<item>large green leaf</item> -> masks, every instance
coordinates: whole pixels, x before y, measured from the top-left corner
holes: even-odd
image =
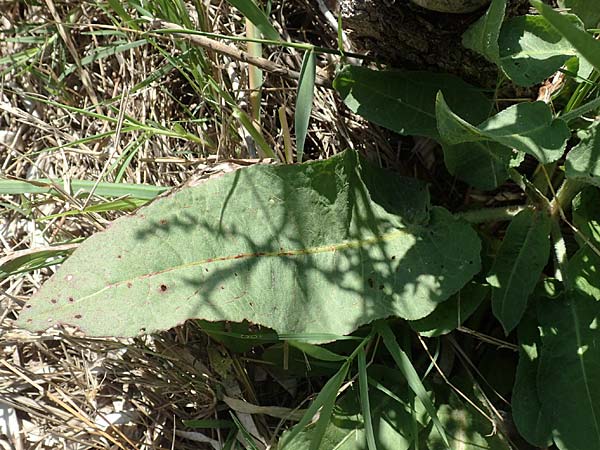
[[[489,286],[472,281],[447,301],[437,307],[435,311],[426,317],[415,321],[410,321],[409,324],[413,329],[423,336],[434,337],[449,333],[460,325],[474,313],[489,292]]]
[[[542,348],[537,377],[539,396],[542,403],[542,412],[552,423],[555,443],[560,450],[586,450],[600,448],[600,363],[600,327],[600,302],[584,292],[575,290],[558,299],[543,302],[538,309],[538,315],[542,330]]]
[[[569,17],[556,11],[549,6],[538,0],[530,0],[543,17],[563,35],[573,46],[582,57],[583,57],[598,70],[600,70],[600,43],[594,38],[592,34],[587,32],[574,24]]]
[[[547,417],[543,413],[537,387],[537,380],[541,339],[535,314],[532,314],[530,309],[518,326],[519,352],[519,359],[511,402],[513,420],[520,434],[531,444],[543,448],[548,447],[552,441],[552,425]]]
[[[253,166],[158,199],[132,216],[119,219],[106,230],[89,238],[29,302],[19,319],[19,324],[36,331],[61,322],[76,325],[86,334],[127,336],[169,328],[190,318],[249,322],[264,325],[280,333],[309,333],[346,335],[365,323],[392,315],[416,320],[429,314],[480,270],[480,241],[471,227],[441,208],[430,208],[426,186],[417,180],[403,178],[370,165],[349,151],[327,160],[296,166]]]
[[[492,287],[492,307],[494,315],[498,318],[507,334],[517,325],[526,309],[529,296],[533,291],[542,271],[548,260],[550,249],[550,242],[548,238],[551,222],[549,217],[543,212],[536,212],[528,208],[516,215],[510,223],[493,265],[488,275],[487,279]]]
[[[560,119],[553,119],[551,110],[548,105],[542,102],[522,103],[509,107],[477,126],[472,125],[469,121],[464,119],[451,110],[441,91],[436,98],[436,115],[438,122],[437,126],[443,142],[447,145],[454,145],[467,142],[493,141],[529,154],[535,157],[544,164],[555,161],[561,157],[564,151],[570,132],[565,122]]]
[[[490,61],[495,63],[499,63],[499,48],[498,41],[500,32],[506,9],[506,0],[492,0],[488,9],[485,14],[469,27],[462,37],[462,42],[464,46],[481,54]]]
[[[339,73],[334,82],[335,89],[339,92],[345,103],[352,111],[379,125],[386,127],[400,134],[429,136],[438,139],[435,112],[435,99],[438,91],[442,91],[448,102],[455,111],[473,123],[479,123],[487,118],[491,110],[491,104],[481,91],[452,75],[427,72],[395,71],[377,71],[355,66],[348,66]]]
[[[600,122],[596,122],[586,130],[579,133],[581,140],[577,146],[576,146],[568,153],[566,161],[566,177],[577,179],[600,187]]]
[[[577,53],[568,40],[564,37],[541,16],[526,15],[514,17],[506,21],[502,27],[499,38],[500,60],[500,66],[507,76],[516,83],[523,86],[530,86],[540,82],[552,75],[570,58]]]
[[[586,28],[597,28],[600,24],[600,2],[588,0],[558,0],[559,5],[563,8],[568,8],[573,13],[577,15],[584,23]]]

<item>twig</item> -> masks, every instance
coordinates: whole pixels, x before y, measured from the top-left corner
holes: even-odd
[[[184,28],[178,25],[158,19],[154,19],[151,23],[153,29],[159,31],[169,31],[174,30],[173,34],[185,38],[194,44],[228,56],[234,59],[257,67],[265,71],[291,79],[299,80],[300,73],[280,65],[262,57],[253,56],[236,48],[207,37],[199,35],[186,33]],[[323,76],[317,75],[315,81],[316,85],[330,89],[332,88],[331,81]],[[181,29],[181,32],[176,31]]]

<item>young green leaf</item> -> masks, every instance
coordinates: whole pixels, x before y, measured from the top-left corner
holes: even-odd
[[[398,343],[391,329],[388,324],[384,322],[379,322],[377,326],[378,331],[388,351],[389,351],[397,366],[403,374],[408,384],[422,404],[431,418],[444,444],[448,447],[450,446],[443,426],[438,418],[436,410],[419,376],[407,355],[402,349]]]
[[[462,42],[464,46],[482,55],[490,61],[499,64],[499,50],[498,39],[504,18],[506,7],[506,0],[492,0],[488,9],[485,14],[469,27],[462,37]]]
[[[314,95],[316,68],[316,59],[314,49],[306,51],[304,55],[301,69],[297,95],[295,117],[295,129],[297,153],[297,162],[302,162],[304,152],[304,148],[312,107]]]
[[[542,410],[541,402],[538,392],[538,383],[537,379],[539,362],[539,355],[541,348],[541,339],[535,314],[531,314],[531,308],[529,314],[525,314],[518,327],[519,353],[519,359],[511,402],[513,419],[519,432],[528,442],[537,447],[546,448],[552,443],[552,424]]]
[[[492,287],[492,307],[494,315],[498,318],[507,334],[518,324],[527,306],[528,299],[539,279],[541,273],[548,260],[550,249],[549,235],[551,222],[549,217],[544,213],[531,210],[523,210],[510,223],[495,261],[486,279]]]
[[[600,302],[587,293],[579,290],[574,290],[557,299],[549,300],[539,304],[538,317],[542,330],[542,346],[537,378],[539,397],[541,401],[543,414],[551,420],[555,444],[562,450],[583,450],[600,448],[600,366],[598,362],[600,358]]]
[[[227,0],[236,8],[259,29],[265,38],[271,40],[275,41],[280,39],[280,35],[271,23],[267,15],[256,4],[253,0]]]
[[[548,22],[558,30],[573,46],[578,52],[582,56],[593,65],[595,69],[600,71],[600,42],[595,39],[593,35],[574,25],[569,18],[553,9],[539,0],[530,0],[532,4]]]
[[[555,161],[561,157],[564,152],[570,132],[565,122],[559,119],[553,119],[551,110],[548,105],[542,102],[522,103],[514,105],[504,110],[477,126],[473,125],[453,112],[446,102],[441,91],[437,96],[436,105],[437,126],[442,140],[445,144],[453,145],[468,142],[493,141],[532,155],[544,164]]]
[[[568,40],[564,37],[541,16],[526,15],[524,16],[517,16],[507,20],[503,25],[499,37],[500,65],[505,74],[514,82],[522,86],[530,86],[540,82],[552,75],[570,58],[578,54]],[[577,19],[571,15],[571,19]]]
[[[442,144],[445,165],[450,174],[481,190],[493,190],[509,178],[509,167],[520,164],[522,154],[514,151],[510,148],[493,141],[482,141],[478,142],[466,142],[453,145]]]
[[[489,99],[478,89],[451,75],[428,72],[392,71],[378,71],[356,66],[348,66],[339,73],[334,81],[334,86],[348,107],[354,112],[377,124],[404,135],[419,135],[440,139],[436,126],[435,101],[437,92],[441,90],[448,102],[461,116],[474,123],[480,123],[488,117],[492,106]]]
[[[21,314],[19,324],[29,329],[43,329],[58,323],[74,324],[87,334],[127,336],[169,328],[190,318],[218,321],[249,322],[270,328],[279,334],[334,336],[350,334],[362,324],[391,315],[415,320],[425,316],[467,283],[480,268],[480,241],[471,227],[440,207],[430,207],[426,184],[376,168],[349,151],[326,160],[299,165],[259,165],[239,170],[160,198],[85,241],[49,282],[44,285]],[[314,337],[316,342],[330,339]]]
[[[600,122],[596,121],[587,129],[579,133],[580,141],[568,154],[566,160],[566,177],[582,181],[600,187]]]

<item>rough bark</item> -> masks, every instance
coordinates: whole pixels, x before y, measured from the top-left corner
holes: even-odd
[[[339,6],[344,26],[357,49],[363,52],[367,52],[378,60],[397,68],[428,70],[451,73],[481,86],[493,87],[497,80],[497,67],[487,60],[462,46],[461,37],[465,30],[485,12],[485,6],[474,12],[462,14],[441,13],[428,10],[406,0],[340,0]],[[509,0],[508,15],[522,14],[527,11],[529,4],[528,0]]]

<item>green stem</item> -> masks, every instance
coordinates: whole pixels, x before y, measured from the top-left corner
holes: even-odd
[[[465,220],[468,222],[477,224],[478,223],[491,222],[506,221],[510,220],[520,212],[527,209],[531,209],[533,206],[519,205],[514,206],[491,208],[486,208],[461,212],[454,215]]]
[[[552,217],[560,216],[563,211],[568,210],[574,197],[582,190],[585,185],[583,182],[571,179],[565,179],[565,180],[552,200],[550,204],[550,213]]]

